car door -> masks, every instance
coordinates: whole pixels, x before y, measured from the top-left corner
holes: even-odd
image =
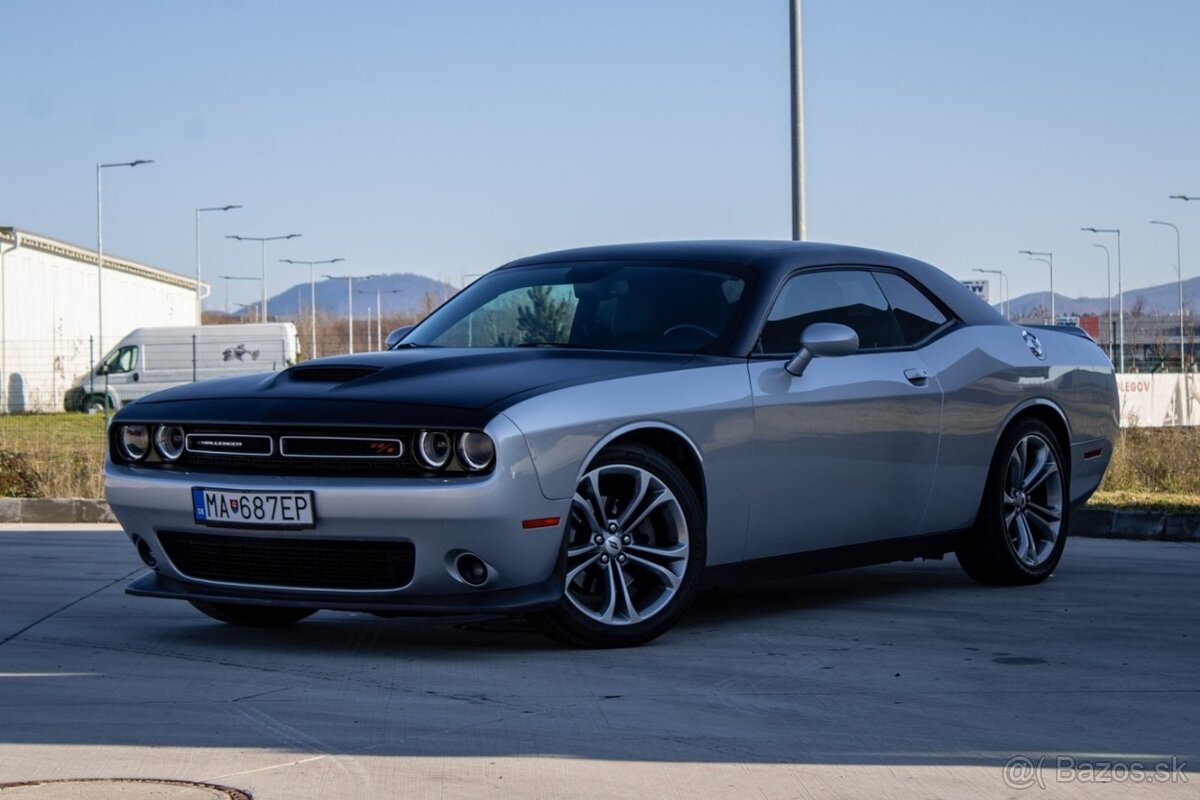
[[[893,293],[903,295],[905,285],[920,294],[906,279],[895,275],[879,276],[864,268],[837,268],[798,272],[784,284],[763,327],[758,350],[748,363],[754,406],[755,478],[746,558],[757,558],[918,535],[931,493],[941,434],[942,390],[913,343],[923,328],[892,307],[880,284],[900,280]],[[814,322],[830,322],[851,326],[859,336],[859,350],[849,356],[814,358],[800,377],[791,376],[783,367],[798,348],[803,329]]]

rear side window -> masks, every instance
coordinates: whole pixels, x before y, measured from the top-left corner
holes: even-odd
[[[858,333],[860,350],[886,349],[903,346],[901,335],[886,298],[869,271],[848,269],[801,273],[788,280],[771,310],[760,340],[761,352],[769,354],[793,353],[798,349],[802,331],[813,323],[824,322],[846,325]]]
[[[948,317],[923,293],[905,278],[889,273],[876,273],[875,277],[883,291],[893,311],[904,344],[910,346],[920,343],[949,321]]]

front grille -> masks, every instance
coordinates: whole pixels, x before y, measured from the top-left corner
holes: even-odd
[[[213,432],[226,434],[233,438],[243,435],[263,435],[278,443],[269,455],[247,458],[232,452],[197,452],[189,450],[179,462],[166,466],[232,474],[259,474],[309,476],[396,477],[425,475],[429,472],[412,455],[413,432],[396,429],[372,430],[343,428],[277,429],[267,428],[243,429],[231,426]]]
[[[369,459],[392,458],[400,458],[404,453],[403,441],[393,438],[284,436],[280,440],[280,454],[286,457],[313,458],[327,457],[332,458],[365,458]]]
[[[201,533],[159,532],[159,539],[171,561],[181,573],[192,578],[226,583],[336,590],[388,590],[403,587],[412,580],[414,569],[414,546],[409,542],[318,540],[295,538],[264,538]]]
[[[140,465],[148,468],[242,475],[385,478],[480,474],[490,473],[494,467],[470,474],[455,456],[444,470],[429,470],[416,457],[414,447],[419,431],[402,427],[290,426],[289,427],[182,423],[186,436],[186,450],[177,461],[164,462],[154,448]],[[114,460],[121,458],[114,434],[110,442]]]

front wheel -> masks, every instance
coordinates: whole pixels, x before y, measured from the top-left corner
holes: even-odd
[[[283,627],[306,618],[315,613],[316,609],[249,605],[190,600],[191,605],[206,615],[219,621],[238,626],[266,628],[273,627]]]
[[[619,647],[639,645],[657,637],[673,626],[695,595],[705,561],[706,547],[704,516],[695,492],[678,467],[658,452],[636,444],[612,446],[599,455],[580,480],[574,496],[568,524],[564,596],[554,608],[530,616],[531,621],[546,634],[569,645],[583,647]]]
[[[1040,582],[1051,574],[1060,560],[1067,536],[1068,504],[1067,470],[1057,438],[1046,424],[1029,418],[1005,433],[993,459],[978,520],[956,552],[959,562],[970,577],[982,583],[996,585],[1020,585]]]

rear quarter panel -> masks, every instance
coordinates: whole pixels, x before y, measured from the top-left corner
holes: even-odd
[[[1004,325],[962,326],[921,349],[922,355],[937,376],[944,392],[943,433],[930,507],[923,527],[929,532],[963,529],[974,523],[995,449],[1006,427],[1019,416],[1039,407],[1059,416],[1066,426],[1069,440],[1063,447],[1071,468],[1071,502],[1081,502],[1096,488],[1110,459],[1118,428],[1118,410],[1115,378],[1111,362],[1093,342],[1070,334],[1044,330],[1033,331],[1045,349],[1045,360],[1037,360],[1025,343],[1020,326]],[[1082,455],[1100,448],[1102,454],[1085,462]]]

